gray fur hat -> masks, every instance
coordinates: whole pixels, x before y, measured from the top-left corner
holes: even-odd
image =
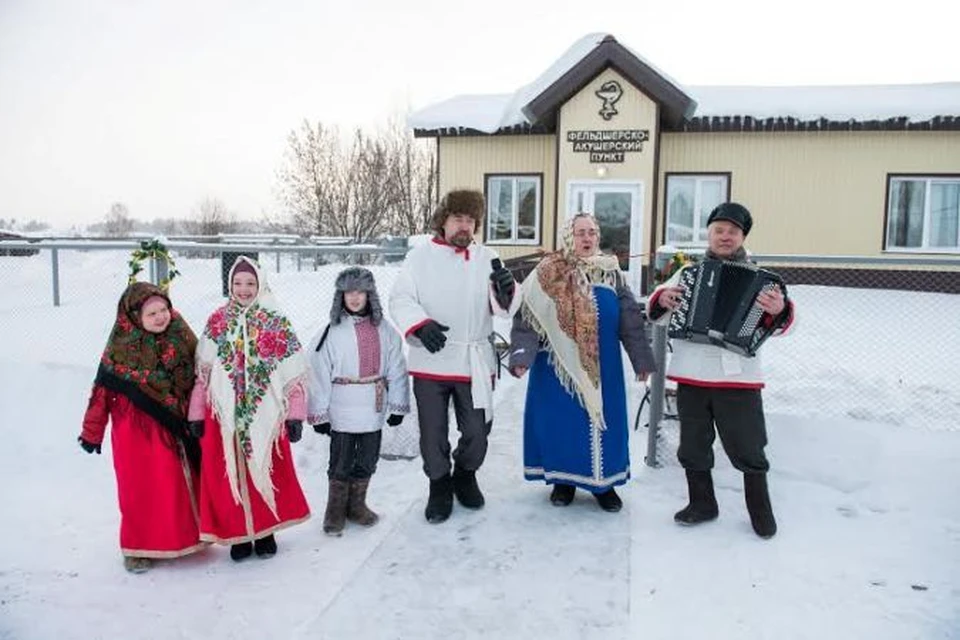
[[[371,321],[374,325],[378,325],[382,319],[382,309],[373,274],[367,269],[360,267],[350,267],[340,272],[335,283],[335,292],[330,314],[330,324],[339,324],[342,314],[347,312],[344,302],[344,293],[348,291],[362,291],[367,293],[367,300]]]

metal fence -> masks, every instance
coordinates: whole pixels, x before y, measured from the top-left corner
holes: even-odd
[[[795,330],[781,338],[769,339],[761,349],[765,373],[764,406],[766,411],[820,421],[850,420],[933,430],[960,430],[960,339],[956,338],[960,317],[960,257],[900,256],[885,258],[839,256],[752,255],[758,266],[781,273],[798,312]],[[646,463],[653,466],[674,462],[679,437],[673,384],[664,380],[664,366],[650,380],[647,401],[636,416],[636,425],[649,424]],[[659,364],[670,362],[669,342],[664,326],[652,327],[652,343]],[[657,255],[658,268],[674,256],[675,249],[663,248]]]
[[[768,341],[762,349],[767,385],[764,391],[765,411],[826,420],[845,419],[937,430],[960,430],[960,341],[956,337],[960,306],[960,292],[960,258],[884,258],[754,255],[759,265],[785,274],[789,293],[798,306],[797,328],[791,335]],[[0,257],[0,329],[6,337],[2,360],[88,366],[96,362],[114,319],[117,301],[128,280],[130,252],[140,245],[135,242],[3,242]],[[211,311],[224,302],[222,268],[236,252],[255,253],[282,305],[302,339],[307,340],[326,325],[336,276],[346,264],[366,264],[374,271],[381,297],[387,298],[406,250],[372,245],[322,246],[215,244],[168,242],[180,274],[171,287],[172,302],[196,330],[202,327]],[[636,414],[641,393],[630,401],[639,426],[649,423],[647,464],[657,465],[673,460],[678,437],[670,384],[663,379],[662,373],[651,378],[649,399]],[[657,356],[666,361],[670,357],[665,333],[651,332]],[[152,265],[141,277],[158,278],[160,266]],[[509,328],[497,327],[508,338]]]

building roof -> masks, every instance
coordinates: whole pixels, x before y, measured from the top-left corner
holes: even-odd
[[[418,135],[464,135],[549,132],[553,130],[556,110],[604,69],[611,66],[661,104],[662,117],[672,126],[680,125],[685,115],[692,114],[695,104],[679,84],[642,57],[618,42],[610,34],[594,33],[581,38],[534,81],[509,94],[458,96],[424,108],[412,114],[407,121]]]
[[[943,129],[960,130],[960,82],[907,85],[820,86],[773,87],[753,86],[683,86],[606,33],[582,37],[534,81],[511,94],[457,96],[412,113],[407,122],[419,136],[551,133],[554,129],[557,110],[605,68],[613,67],[661,105],[661,125],[668,130],[698,131],[769,130],[832,130]]]

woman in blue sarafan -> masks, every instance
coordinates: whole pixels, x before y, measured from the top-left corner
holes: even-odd
[[[579,213],[571,219],[564,230],[562,250],[546,255],[523,283],[523,305],[515,317],[511,335],[510,372],[517,378],[530,371],[524,415],[524,475],[527,480],[542,480],[553,486],[549,501],[556,506],[567,506],[573,501],[577,486],[593,494],[603,510],[617,513],[623,505],[614,488],[629,480],[628,421],[621,343],[626,351],[638,380],[644,380],[655,368],[642,312],[621,271],[616,257],[599,253],[599,226],[591,213]]]

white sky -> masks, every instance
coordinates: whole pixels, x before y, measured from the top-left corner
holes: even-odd
[[[147,1],[0,0],[0,218],[43,219],[60,226],[100,220],[114,201],[125,201],[135,218],[184,217],[205,197],[218,197],[245,219],[277,209],[273,179],[282,159],[286,135],[305,118],[347,128],[385,124],[389,118],[457,94],[510,92],[535,78],[577,39],[593,31],[609,32],[683,84],[882,84],[960,80],[954,32],[960,4],[939,0],[917,0],[895,11],[864,10],[849,0],[814,0],[786,8],[759,1],[660,3],[614,0],[602,3],[492,0],[469,4],[448,0],[317,2],[268,1]]]

